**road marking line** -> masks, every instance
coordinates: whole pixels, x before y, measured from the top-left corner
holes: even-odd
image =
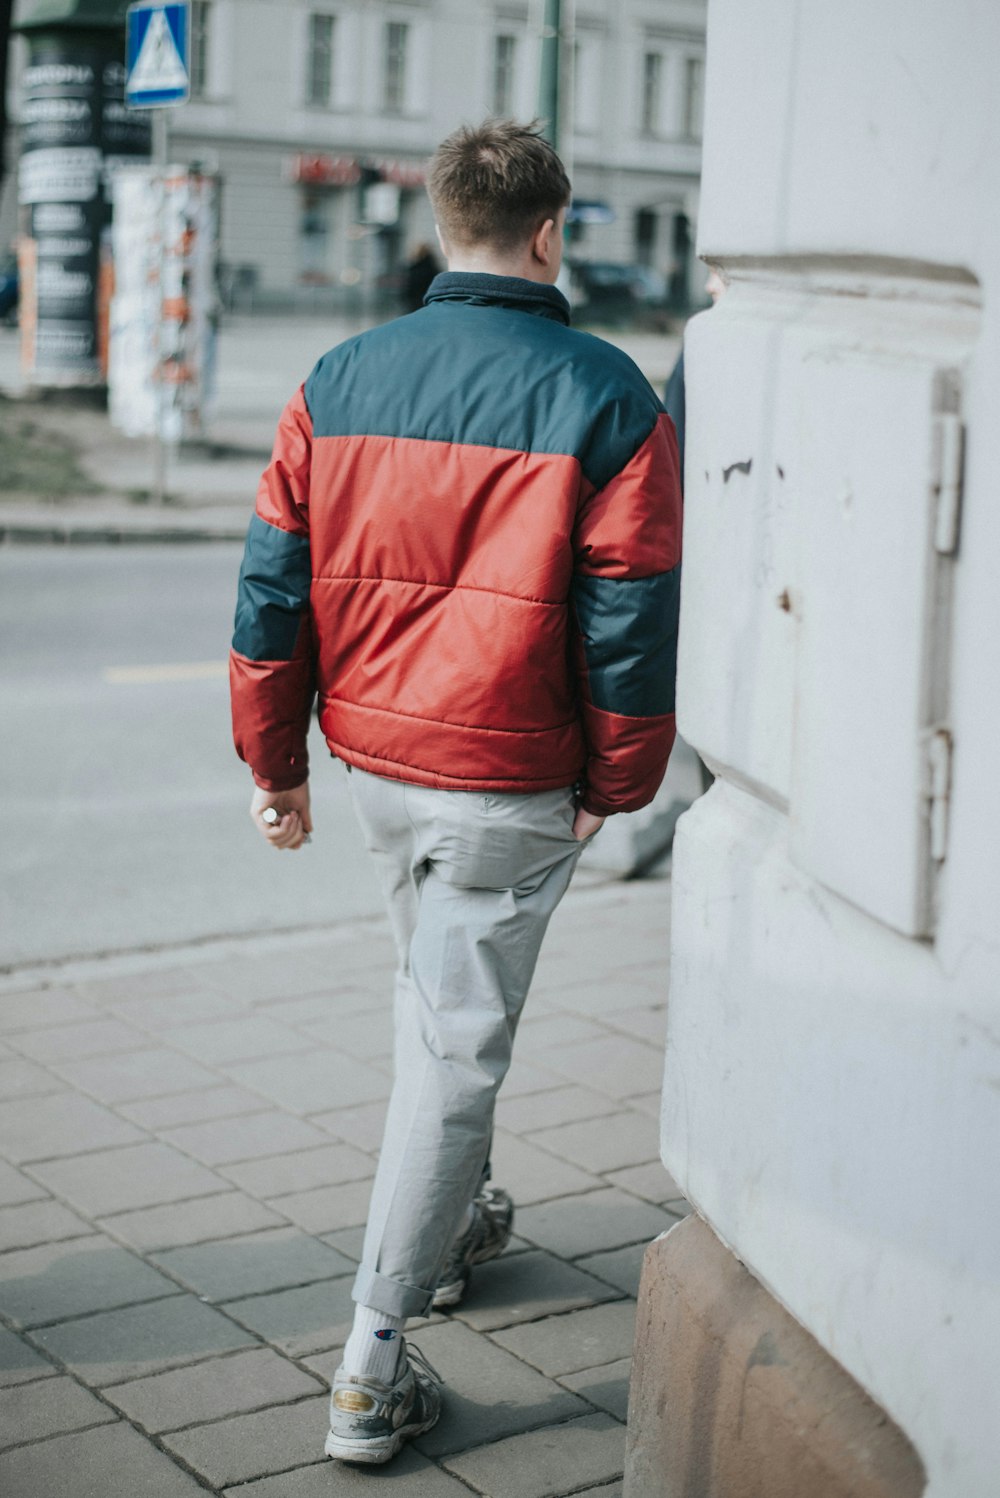
[[[102,675],[106,682],[117,685],[152,684],[156,683],[222,679],[228,677],[228,663],[224,661],[209,661],[184,664],[170,664],[111,667],[104,668]]]

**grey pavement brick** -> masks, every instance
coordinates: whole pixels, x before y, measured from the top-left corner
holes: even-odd
[[[605,1038],[569,1045],[561,1050],[548,1053],[546,1063],[553,1070],[584,1086],[589,1086],[612,1097],[623,1098],[648,1091],[660,1084],[663,1072],[663,1058],[659,1050],[627,1037],[610,1035]]]
[[[551,987],[544,990],[546,1000],[555,1007],[575,1015],[587,1015],[611,1023],[615,1012],[625,1012],[633,1010],[647,991],[624,978],[620,972],[611,972],[606,978],[599,978],[588,972],[580,974],[582,980],[569,986]]]
[[[64,1093],[0,1104],[0,1152],[16,1164],[58,1156],[70,1156],[89,1151],[128,1143],[143,1137],[140,1131],[90,1099]]]
[[[50,1025],[61,1025],[98,1018],[100,1013],[91,1005],[66,989],[34,989],[0,995],[0,1033],[13,1034],[22,1030],[39,1028]]]
[[[372,1103],[312,1115],[311,1121],[344,1142],[366,1152],[376,1152],[381,1148],[387,1105],[385,1098]]]
[[[109,1216],[116,1213],[219,1192],[219,1178],[167,1145],[150,1142],[88,1155],[70,1160],[54,1160],[34,1167],[34,1172],[45,1185],[91,1217]]]
[[[590,1479],[594,1484],[614,1479],[623,1473],[625,1429],[609,1416],[600,1413],[510,1438],[444,1460],[443,1465],[482,1494],[515,1495],[519,1498],[552,1498],[577,1491]]]
[[[372,1101],[388,1095],[390,1084],[384,1075],[368,1065],[328,1051],[314,1051],[228,1065],[224,1068],[235,1081],[267,1096],[292,1113],[305,1114]]]
[[[623,1498],[624,1489],[622,1480],[608,1484],[602,1484],[577,1491],[573,1498]]]
[[[660,1120],[662,1112],[662,1090],[658,1088],[648,1093],[643,1093],[629,1098],[629,1106],[633,1109],[637,1110],[658,1121]]]
[[[554,1069],[545,1069],[521,1058],[515,1052],[515,1057],[502,1087],[502,1096],[509,1098],[521,1097],[535,1092],[546,1091],[559,1084],[560,1076]]]
[[[669,1199],[664,1205],[664,1210],[670,1214],[671,1220],[665,1223],[663,1231],[674,1225],[675,1221],[683,1219],[695,1210],[692,1204],[684,1198]]]
[[[580,1121],[532,1133],[528,1141],[564,1159],[575,1163],[593,1173],[615,1170],[642,1162],[659,1159],[659,1130],[657,1124],[643,1115],[633,1112],[622,1112],[600,1118]]]
[[[0,1325],[0,1388],[55,1375],[56,1369],[24,1340]]]
[[[256,1197],[277,1197],[284,1193],[304,1191],[370,1177],[375,1165],[371,1157],[348,1145],[327,1143],[323,1146],[222,1167],[219,1173]],[[321,1141],[325,1136],[317,1130],[316,1135]],[[289,1120],[297,1124],[301,1120]]]
[[[340,1013],[300,1026],[301,1033],[338,1052],[344,1052],[361,1060],[391,1057],[393,1048],[393,1026],[388,1012],[380,1012],[373,1016],[367,1006],[364,1010],[353,1014]]]
[[[22,1057],[15,1056],[0,1061],[0,1100],[9,1100],[64,1091],[64,1084],[43,1068]]]
[[[72,1086],[106,1104],[115,1104],[217,1084],[219,1077],[190,1059],[165,1048],[156,1048],[126,1052],[110,1057],[96,1057],[74,1062],[53,1063],[53,1070]]]
[[[520,1134],[617,1112],[619,1105],[613,1100],[592,1090],[562,1081],[555,1089],[508,1099],[501,1094],[496,1111],[496,1124],[508,1130]]]
[[[143,1252],[203,1242],[281,1225],[287,1221],[284,1217],[236,1190],[222,1194],[111,1216],[99,1222],[99,1226]]]
[[[362,1014],[373,1017],[376,1023],[381,1022],[380,1017],[391,1009],[391,993],[387,990],[381,1001],[374,1000],[370,990],[362,987],[343,987],[289,1000],[270,1002],[260,1007],[259,1012],[274,1017],[284,1023],[300,1029],[310,1025],[324,1026],[331,1018]]]
[[[141,1127],[156,1132],[177,1127],[261,1111],[263,1105],[260,1095],[230,1084],[226,1084],[118,1105],[117,1111]]]
[[[577,1197],[570,1197],[525,1208],[518,1215],[518,1230],[521,1236],[559,1256],[571,1259],[641,1241],[650,1241],[673,1224],[674,1219],[661,1209],[613,1188],[606,1188]]]
[[[116,1420],[114,1413],[69,1377],[57,1377],[32,1385],[9,1388],[0,1393],[0,1449]]]
[[[600,1025],[589,1019],[564,1014],[540,1016],[536,1017],[527,1011],[518,1028],[517,1046],[520,1053],[529,1059],[545,1065],[545,1051],[553,1047],[560,1048],[565,1045],[590,1039],[599,1039],[607,1033]],[[529,1011],[534,1007],[529,1003]]]
[[[610,1183],[654,1203],[660,1204],[682,1198],[681,1188],[663,1166],[659,1159],[652,1159],[648,1162],[610,1171],[606,1177]]]
[[[0,1159],[0,1207],[4,1208],[39,1199],[46,1196],[44,1189],[5,1161]]]
[[[355,1267],[351,1260],[319,1240],[291,1227],[273,1229],[237,1238],[170,1250],[153,1256],[155,1262],[175,1276],[206,1300],[216,1302],[287,1288],[354,1273]]]
[[[274,1477],[266,1478],[225,1491],[225,1498],[328,1498],[363,1494],[365,1498],[440,1498],[468,1498],[469,1488],[447,1474],[408,1445],[388,1465],[363,1467],[341,1463],[333,1464],[328,1460]]]
[[[51,1498],[71,1492],[74,1498],[135,1498],[138,1493],[154,1498],[204,1498],[204,1491],[191,1476],[124,1422],[108,1427],[101,1427],[82,1433],[65,1435],[7,1452],[0,1459],[0,1490],[12,1498]]]
[[[577,1268],[538,1249],[519,1254],[506,1254],[491,1263],[474,1268],[466,1299],[452,1314],[476,1330],[485,1331],[513,1325],[617,1298],[617,1291]]]
[[[510,1183],[519,1204],[524,1205],[576,1194],[601,1185],[599,1178],[516,1136],[497,1129],[493,1138],[491,1157],[494,1179]]]
[[[625,1422],[627,1415],[631,1358],[625,1357],[608,1364],[565,1375],[559,1381],[569,1389],[578,1393],[620,1421]]]
[[[146,1037],[139,1031],[115,1019],[102,1018],[84,1023],[28,1032],[13,1037],[12,1042],[24,1055],[44,1064],[66,1060],[74,1060],[96,1055],[108,1055],[142,1047],[148,1044]]]
[[[614,1286],[633,1299],[637,1297],[643,1259],[648,1243],[642,1241],[619,1249],[593,1255],[576,1261],[577,1267]]]
[[[366,1179],[267,1199],[279,1212],[312,1234],[326,1234],[344,1227],[358,1226],[366,1222],[371,1192],[371,1180]]]
[[[353,1273],[345,1278],[254,1297],[229,1303],[222,1308],[265,1340],[294,1357],[343,1346],[352,1324],[354,1307],[350,1292],[354,1277]]]
[[[53,1323],[84,1314],[180,1293],[177,1286],[143,1261],[105,1238],[96,1235],[7,1253],[0,1261],[0,1305],[9,1319],[19,1325],[30,1327]]]
[[[661,1051],[665,1044],[666,1020],[666,1004],[655,1005],[617,1012],[608,1018],[608,1023],[616,1029],[622,1031],[643,1042],[658,1047]]]
[[[122,1382],[254,1344],[256,1340],[222,1314],[190,1295],[179,1295],[171,1298],[101,1313],[34,1332],[34,1340],[70,1368],[85,1383],[98,1387]]]
[[[324,959],[311,951],[284,950],[273,954],[263,955],[259,953],[243,958],[228,957],[223,961],[201,967],[201,980],[208,986],[232,997],[245,1005],[311,994],[330,986],[330,968]]]
[[[153,1033],[176,1026],[229,1017],[240,1012],[240,1008],[228,996],[205,990],[195,990],[166,995],[150,995],[137,997],[134,992],[125,1000],[113,1002],[112,1006],[119,1015],[130,1023]]]
[[[163,1436],[164,1447],[172,1451],[216,1488],[287,1470],[313,1461],[321,1453],[328,1428],[328,1400],[326,1394],[291,1405],[285,1404]]]
[[[188,994],[198,993],[205,994],[212,991],[206,984],[203,977],[205,965],[178,964],[161,967],[153,967],[144,972],[117,975],[82,981],[75,986],[77,993],[102,1005],[114,1006],[146,998],[176,999]]]
[[[493,1340],[550,1377],[557,1377],[631,1356],[634,1335],[635,1303],[628,1300],[603,1305],[492,1333]]]
[[[105,1389],[103,1394],[131,1420],[153,1434],[295,1400],[322,1391],[320,1382],[268,1348],[258,1348]]]
[[[365,1233],[364,1224],[358,1226],[342,1229],[325,1236],[323,1240],[358,1264],[361,1260]]]
[[[165,1141],[209,1166],[218,1166],[283,1154],[325,1142],[325,1133],[302,1119],[277,1110],[268,1110],[255,1114],[212,1120],[163,1131],[161,1136]]]
[[[268,1057],[287,1052],[309,1050],[309,1040],[286,1025],[277,1023],[266,1017],[250,1014],[241,1014],[234,1018],[173,1028],[161,1032],[159,1039],[211,1065]]]
[[[0,1216],[0,1252],[82,1236],[93,1232],[93,1226],[60,1204],[50,1199],[44,1199],[6,1208]]]
[[[462,1450],[585,1412],[582,1401],[458,1322],[426,1327],[413,1339],[442,1377],[447,1387],[439,1424],[417,1440],[417,1448],[425,1455],[434,1457]]]

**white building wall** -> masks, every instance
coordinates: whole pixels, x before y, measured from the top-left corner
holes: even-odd
[[[927,1498],[987,1498],[1000,1490],[1000,1170],[1000,783],[995,766],[1000,733],[1000,514],[994,486],[1000,467],[1000,118],[994,104],[1000,13],[990,0],[950,8],[910,1],[712,0],[700,252],[732,281],[724,300],[689,328],[687,497],[679,729],[721,774],[716,787],[681,820],[675,850],[672,978],[662,1134],[664,1161],[723,1240],[907,1432],[928,1468]],[[948,418],[966,429],[965,482],[958,554],[938,549],[936,471]],[[932,844],[928,739],[946,729],[954,744],[945,857]]]

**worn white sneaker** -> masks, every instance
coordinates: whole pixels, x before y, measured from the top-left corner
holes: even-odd
[[[441,1405],[440,1377],[416,1347],[408,1347],[403,1337],[396,1380],[391,1386],[376,1379],[348,1375],[342,1367],[335,1373],[330,1402],[330,1428],[325,1444],[326,1455],[343,1461],[381,1465],[396,1455],[405,1442],[432,1428],[439,1418]]]
[[[511,1196],[500,1187],[487,1186],[473,1201],[474,1216],[469,1228],[456,1240],[440,1277],[432,1302],[434,1309],[458,1305],[464,1296],[473,1266],[487,1262],[498,1256],[508,1244],[511,1236],[514,1210]]]

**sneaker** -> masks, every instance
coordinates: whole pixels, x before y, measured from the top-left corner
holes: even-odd
[[[419,1351],[401,1339],[400,1371],[395,1382],[390,1386],[376,1379],[348,1375],[342,1367],[335,1373],[330,1402],[330,1428],[325,1444],[325,1455],[344,1461],[380,1465],[396,1455],[405,1442],[432,1428],[439,1418],[441,1405],[440,1377]]]
[[[472,1266],[484,1263],[497,1257],[508,1244],[511,1236],[514,1210],[511,1197],[503,1188],[487,1186],[473,1201],[474,1217],[470,1226],[452,1247],[433,1297],[433,1309],[458,1305],[465,1294]]]

